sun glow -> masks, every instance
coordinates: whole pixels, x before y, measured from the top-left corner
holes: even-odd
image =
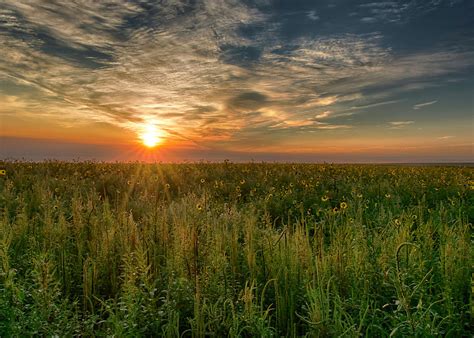
[[[142,142],[146,147],[151,148],[152,148],[158,145],[162,141],[161,138],[161,134],[159,130],[157,129],[155,125],[150,124],[145,127],[140,135],[140,138]]]

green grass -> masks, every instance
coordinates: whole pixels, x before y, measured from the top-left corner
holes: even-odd
[[[474,172],[472,168],[351,165],[269,164],[118,164],[49,162],[39,163],[4,162],[0,166],[6,173],[0,180],[0,336],[160,336],[317,336],[467,336],[471,334],[473,251],[472,240]]]

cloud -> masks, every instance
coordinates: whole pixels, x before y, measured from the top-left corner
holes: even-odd
[[[378,20],[376,18],[372,17],[364,17],[360,19],[361,22],[366,23],[374,23]]]
[[[400,129],[406,127],[415,123],[414,121],[391,121],[393,122],[389,122],[390,128],[391,129]]]
[[[390,122],[388,123],[394,126],[402,126],[409,125],[414,123],[414,121],[393,121],[395,122]]]
[[[447,136],[443,136],[436,138],[439,140],[445,140],[454,138],[456,136],[448,135]]]
[[[317,21],[321,18],[317,15],[317,12],[313,10],[311,11],[309,11],[307,15],[308,18],[313,21]]]
[[[391,1],[371,2],[360,4],[359,7],[360,12],[356,13],[362,15],[361,21],[367,23],[372,23],[378,21],[388,23],[405,23],[416,19],[416,18],[434,10],[446,4],[447,1],[439,0],[432,1],[416,0],[411,0],[407,1]]]
[[[391,100],[389,101],[379,102],[371,104],[359,106],[354,106],[350,108],[352,110],[367,109],[380,106],[394,104],[400,101],[398,100]]]
[[[300,131],[304,130],[306,131],[325,130],[348,129],[350,129],[354,126],[347,124],[333,124],[324,122],[316,121],[313,119],[307,119],[303,120],[285,120],[278,123],[269,127],[273,130],[294,129],[299,129],[296,131]]]
[[[320,113],[315,116],[316,119],[323,119],[329,117],[333,112],[328,110],[326,111],[324,111]]]
[[[415,104],[413,107],[413,109],[417,110],[430,105],[434,104],[438,102],[438,100],[433,100],[435,101],[431,101],[423,103]]]
[[[345,124],[344,125],[340,124],[339,124],[319,123],[317,124],[316,124],[314,128],[317,129],[326,130],[345,129],[349,129],[353,128],[353,126]]]
[[[290,38],[280,31],[282,24],[268,2],[250,6],[240,0],[226,0],[139,2],[116,1],[84,2],[38,1],[19,2],[14,0],[2,3],[0,43],[0,76],[14,82],[37,88],[41,95],[32,96],[23,93],[4,101],[2,111],[11,114],[35,114],[39,116],[67,116],[71,118],[112,124],[121,128],[139,130],[144,123],[155,123],[178,138],[189,138],[206,144],[216,139],[232,141],[239,134],[250,130],[264,134],[276,126],[284,130],[317,129],[351,129],[351,125],[343,121],[339,124],[320,124],[314,120],[353,114],[358,110],[398,103],[390,97],[394,89],[382,94],[380,88],[393,87],[401,91],[410,91],[409,85],[427,86],[441,76],[458,73],[474,64],[473,52],[463,49],[441,49],[435,53],[419,51],[408,54],[394,54],[382,32],[301,34]],[[378,20],[399,6],[394,2],[384,2],[360,7],[368,17]],[[306,16],[304,22],[320,20],[318,11],[306,9],[299,14]],[[252,28],[256,31],[249,35],[241,33]]]
[[[268,104],[268,97],[261,93],[254,91],[248,91],[250,92],[245,92],[238,95],[230,99],[228,102],[229,107],[234,109],[249,110],[255,110],[260,108]]]

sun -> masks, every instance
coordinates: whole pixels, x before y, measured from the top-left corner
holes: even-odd
[[[140,138],[143,144],[144,145],[149,148],[152,148],[158,145],[161,141],[161,134],[159,130],[157,129],[155,125],[150,124],[145,127],[142,131],[140,135]]]

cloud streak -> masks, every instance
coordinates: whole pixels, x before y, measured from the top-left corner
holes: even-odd
[[[417,110],[425,107],[428,106],[432,105],[438,102],[438,100],[434,100],[432,101],[416,104],[413,106],[414,111],[415,110]]]
[[[392,121],[394,122],[389,122],[389,124],[396,127],[409,125],[414,123],[414,121]]]

